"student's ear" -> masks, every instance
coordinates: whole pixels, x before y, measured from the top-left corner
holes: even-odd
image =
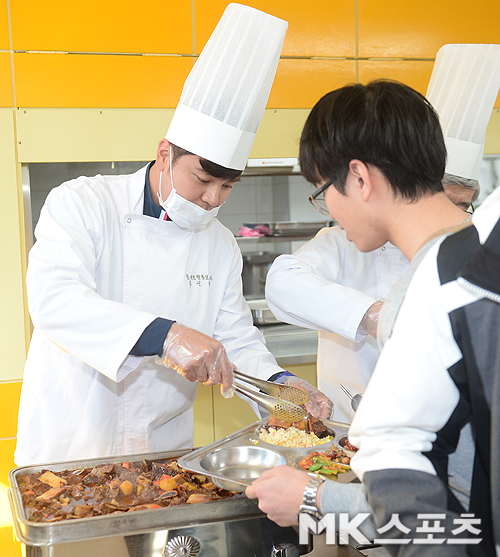
[[[373,186],[370,173],[368,168],[366,164],[359,160],[354,159],[349,162],[349,172],[354,179],[353,182],[358,189],[363,201],[368,201],[373,190]]]
[[[157,151],[156,163],[158,167],[161,171],[168,169],[169,165],[169,154],[171,147],[171,145],[168,140],[164,138],[159,143]]]

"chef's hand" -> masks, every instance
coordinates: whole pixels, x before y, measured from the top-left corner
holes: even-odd
[[[310,397],[309,401],[304,406],[307,412],[316,418],[325,419],[329,419],[333,411],[333,403],[326,395],[303,379],[295,376],[288,376],[284,384],[285,385],[289,385],[300,389],[308,393]]]
[[[290,526],[298,524],[297,515],[303,500],[303,493],[306,485],[311,478],[305,471],[292,468],[288,466],[280,466],[264,471],[245,491],[246,496],[251,499],[258,498],[258,505],[261,511],[267,514],[269,519],[273,521],[282,527]]]
[[[223,345],[218,341],[194,329],[185,326],[179,323],[173,323],[165,340],[162,355],[157,361],[166,367],[172,368],[191,382],[198,381],[207,385],[221,384],[223,394],[232,391],[233,377],[233,367],[230,363]]]
[[[358,328],[359,332],[363,334],[368,334],[377,339],[377,330],[379,314],[383,304],[383,300],[376,300],[368,309],[362,319]]]

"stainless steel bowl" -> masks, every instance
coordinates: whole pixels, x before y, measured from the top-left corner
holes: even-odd
[[[287,459],[282,455],[277,452],[264,448],[252,446],[233,446],[218,449],[205,455],[200,462],[208,475],[212,472],[223,475],[237,481],[223,480],[216,477],[212,477],[213,483],[220,488],[232,491],[242,491],[265,470],[287,463]]]
[[[354,451],[350,450],[345,447],[346,440],[348,439],[347,435],[342,435],[338,440],[338,444],[342,449],[349,457],[353,457],[356,453],[356,451]]]

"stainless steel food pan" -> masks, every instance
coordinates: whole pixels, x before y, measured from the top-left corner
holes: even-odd
[[[335,433],[333,440],[319,446],[298,448],[292,448],[282,447],[264,442],[259,438],[257,433],[260,428],[267,424],[267,420],[260,420],[224,438],[197,450],[187,453],[178,459],[178,464],[188,470],[210,476],[215,484],[219,487],[227,490],[230,486],[233,491],[244,491],[246,487],[252,483],[253,479],[251,470],[246,470],[240,459],[237,472],[227,468],[222,461],[219,467],[213,465],[213,455],[222,449],[235,448],[240,450],[240,456],[243,448],[254,447],[274,452],[282,456],[286,464],[298,468],[298,461],[308,454],[314,451],[321,452],[333,446],[340,449],[338,441],[341,437],[346,435],[348,430],[348,424],[341,424],[333,421],[323,420],[324,424]],[[339,475],[331,481],[337,481],[341,483],[348,483],[356,479],[355,473],[350,471]],[[275,465],[279,465],[282,461],[278,459]]]
[[[44,470],[59,471],[85,468],[103,464],[127,461],[157,460],[187,455],[189,450],[137,455],[131,455],[102,459],[81,460],[30,466],[19,467],[9,472],[10,491],[9,498],[14,519],[16,535],[21,542],[28,545],[43,546],[121,535],[125,536],[162,529],[173,529],[195,524],[200,525],[208,523],[219,522],[263,516],[255,500],[249,500],[239,494],[233,498],[203,503],[180,505],[158,509],[129,512],[61,521],[52,523],[38,523],[27,520],[16,478],[21,474],[30,474]]]

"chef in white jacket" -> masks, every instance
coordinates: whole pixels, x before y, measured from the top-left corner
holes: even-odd
[[[243,372],[266,379],[283,374],[252,322],[251,314],[243,297],[241,282],[242,258],[233,235],[215,217],[245,165],[268,98],[288,23],[249,7],[231,3],[226,10],[186,82],[166,138],[160,141],[155,161],[132,175],[83,177],[68,182],[50,192],[36,228],[36,242],[30,254],[27,285],[34,330],[26,365],[21,399],[15,460],[18,465],[174,449],[193,446],[193,424],[192,407],[199,383],[222,383],[223,390],[231,390],[233,365]],[[328,406],[327,398],[306,383],[314,399]],[[228,105],[225,95],[234,101]]]
[[[374,251],[366,253],[360,252],[353,243],[348,241],[344,231],[335,226],[324,230],[292,255],[281,255],[274,262],[268,274],[266,284],[266,297],[269,308],[278,319],[296,325],[318,330],[318,357],[317,361],[318,387],[332,399],[334,406],[334,416],[337,421],[350,422],[353,414],[349,400],[339,387],[342,380],[353,394],[364,392],[379,355],[376,339],[360,326],[362,319],[378,298],[385,298],[396,281],[407,269],[409,262],[399,249],[389,243]]]

